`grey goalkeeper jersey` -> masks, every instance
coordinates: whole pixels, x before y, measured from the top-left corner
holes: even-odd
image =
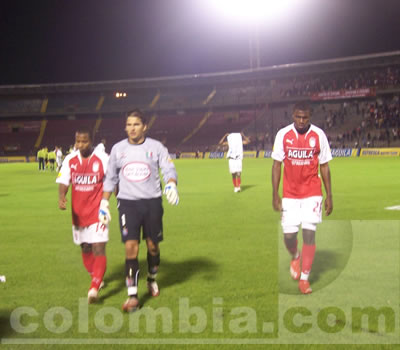
[[[162,193],[159,172],[159,168],[161,170],[165,184],[171,179],[177,180],[177,175],[175,167],[169,155],[167,148],[163,146],[161,142],[147,137],[143,143],[138,145],[130,144],[126,138],[113,146],[111,152],[108,164],[105,181],[103,185],[103,191],[108,192],[113,192],[117,184],[120,187],[116,198],[130,200],[147,199],[161,197]]]

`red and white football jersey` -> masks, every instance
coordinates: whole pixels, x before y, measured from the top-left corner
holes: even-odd
[[[322,195],[321,182],[318,171],[319,164],[323,164],[329,162],[332,158],[331,152],[327,138],[324,132],[312,124],[306,134],[299,134],[296,130],[294,124],[292,124],[280,130],[279,130],[276,136],[273,151],[271,157],[275,160],[283,162],[284,166],[283,181],[283,198],[294,198],[298,199]]]
[[[80,152],[77,151],[70,154],[65,158],[57,178],[56,183],[63,184],[67,186],[71,185],[72,219],[73,225],[81,227],[86,227],[99,221],[98,216],[99,207],[103,192],[103,183],[105,175],[107,169],[108,157],[107,153],[94,151],[89,158],[82,158]]]

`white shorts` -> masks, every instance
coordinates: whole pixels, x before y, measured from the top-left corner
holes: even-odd
[[[302,199],[282,198],[282,213],[281,222],[283,230],[283,233],[293,233],[298,232],[300,224],[304,226],[314,225],[322,221],[322,204],[323,196],[315,196]]]
[[[242,172],[242,159],[229,159],[229,167],[230,173],[238,173]]]
[[[108,227],[100,223],[96,223],[87,227],[83,227],[73,226],[72,228],[73,236],[73,240],[75,244],[79,245],[83,243],[96,243],[107,242],[109,238],[108,235]]]

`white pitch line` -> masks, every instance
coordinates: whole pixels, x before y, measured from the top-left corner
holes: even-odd
[[[395,205],[397,206],[392,206],[384,208],[387,210],[400,210],[400,205]]]

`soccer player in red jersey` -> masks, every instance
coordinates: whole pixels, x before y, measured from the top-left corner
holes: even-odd
[[[101,287],[106,268],[106,262],[105,247],[108,240],[108,226],[99,222],[98,213],[103,191],[103,181],[107,169],[108,157],[106,153],[93,151],[92,142],[90,131],[83,129],[77,131],[75,137],[75,143],[77,150],[69,154],[65,159],[62,165],[60,172],[56,181],[59,185],[59,208],[65,211],[67,201],[66,196],[70,185],[72,190],[71,197],[72,207],[73,237],[74,243],[81,246],[83,263],[88,272],[91,276],[91,284],[88,293],[88,302],[92,303],[98,300],[98,291]]]
[[[282,213],[281,222],[283,230],[285,244],[292,257],[290,271],[292,278],[299,281],[299,289],[304,294],[310,294],[312,290],[308,280],[315,253],[315,239],[316,225],[322,221],[322,203],[323,199],[321,187],[321,180],[318,173],[319,170],[327,193],[324,205],[326,216],[330,215],[333,209],[330,171],[328,163],[332,158],[331,152],[327,138],[324,132],[314,125],[310,124],[311,112],[310,106],[304,102],[295,104],[293,111],[293,119],[294,123],[278,131],[275,140],[272,156],[274,161],[272,169],[273,209]],[[302,226],[303,240],[302,254],[298,251],[297,242],[297,235],[300,225]],[[284,163],[283,182],[283,199],[279,194],[279,187],[281,175],[281,167]]]

